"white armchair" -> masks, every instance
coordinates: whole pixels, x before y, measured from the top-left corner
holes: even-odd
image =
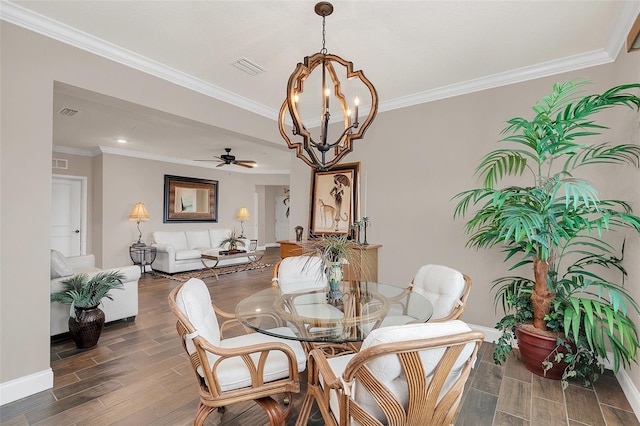
[[[68,257],[62,256],[59,252],[51,250],[51,273],[50,292],[63,291],[62,281],[82,273],[92,276],[102,272],[109,272],[120,271],[125,277],[122,288],[110,292],[114,300],[104,298],[100,307],[105,312],[105,322],[110,322],[122,319],[134,320],[138,313],[138,281],[141,275],[140,268],[134,264],[120,268],[114,268],[106,270],[101,270],[95,267],[95,255],[74,256]],[[68,332],[69,306],[58,302],[51,302],[50,315],[50,335],[53,336]]]

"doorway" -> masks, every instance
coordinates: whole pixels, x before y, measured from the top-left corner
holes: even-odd
[[[87,177],[52,175],[52,194],[50,232],[50,247],[67,256],[77,256],[86,254],[86,244],[87,234],[86,230],[87,216]]]

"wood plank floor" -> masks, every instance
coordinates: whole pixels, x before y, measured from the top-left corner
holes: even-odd
[[[168,308],[167,296],[178,282],[148,273],[139,282],[139,315],[134,322],[116,322],[106,327],[97,347],[87,351],[78,351],[70,340],[54,341],[51,346],[51,363],[55,377],[54,388],[0,407],[0,422],[3,426],[26,425],[136,425],[188,425],[192,423],[198,401],[198,393],[192,370],[179,342],[175,328],[175,318]],[[483,344],[478,362],[467,384],[456,425],[640,425],[614,376],[608,373],[592,389],[571,385],[563,392],[559,382],[542,379],[529,373],[517,358],[512,358],[503,366],[495,366],[491,359],[491,344]],[[206,280],[215,303],[222,308],[232,312],[237,302],[254,291],[270,286],[271,268],[236,273]],[[214,413],[207,419],[207,425],[257,425],[266,423],[266,416],[253,402],[229,406],[224,414]],[[279,249],[269,249],[263,261],[273,264],[279,260]],[[316,411],[309,424],[322,425],[322,419]],[[302,393],[295,398],[298,408],[302,399]],[[301,377],[303,391],[306,375]]]

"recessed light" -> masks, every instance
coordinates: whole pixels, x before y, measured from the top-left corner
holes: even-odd
[[[119,138],[121,139],[117,139],[117,142],[123,144],[127,143],[128,141],[125,139]]]

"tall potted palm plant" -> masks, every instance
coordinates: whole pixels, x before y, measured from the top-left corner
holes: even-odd
[[[503,307],[505,314],[496,327],[503,332],[493,356],[497,364],[503,361],[511,350],[513,335],[517,336],[522,357],[528,369],[535,373],[563,379],[579,376],[589,383],[597,378],[610,351],[615,371],[637,359],[638,330],[629,316],[630,311],[640,311],[637,304],[623,285],[627,274],[623,264],[624,242],[620,253],[603,238],[607,230],[626,228],[640,230],[640,217],[634,214],[629,203],[622,200],[600,199],[596,189],[585,177],[583,169],[593,165],[608,166],[627,164],[639,167],[640,145],[593,143],[594,137],[607,127],[594,123],[592,115],[620,105],[639,110],[640,99],[637,95],[640,84],[630,84],[614,87],[601,94],[583,96],[579,93],[587,81],[556,83],[551,94],[541,99],[533,108],[535,114],[532,120],[518,117],[509,120],[501,142],[509,145],[486,154],[475,171],[483,181],[483,186],[456,194],[455,218],[471,213],[465,229],[469,235],[468,246],[475,248],[503,247],[511,271],[532,267],[534,277],[510,275],[494,281],[495,305]],[[550,341],[547,349],[537,348],[543,340]],[[551,367],[560,367],[555,374]]]

